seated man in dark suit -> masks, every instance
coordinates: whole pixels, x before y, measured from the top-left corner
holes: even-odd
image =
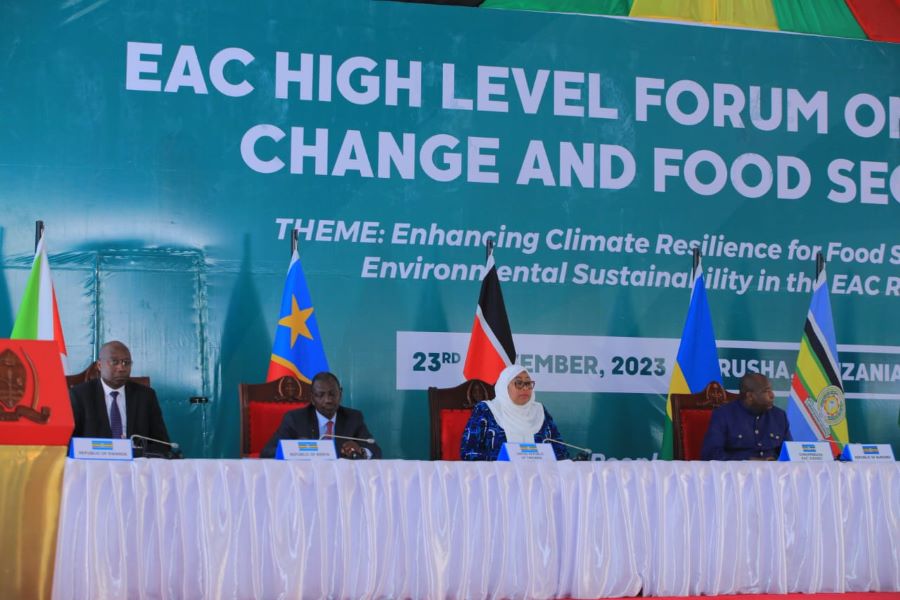
[[[714,409],[700,454],[703,460],[774,460],[778,458],[783,442],[793,440],[785,411],[774,406],[774,396],[768,378],[758,373],[747,373],[741,378],[739,399]]]
[[[72,437],[128,438],[135,434],[168,442],[169,438],[157,398],[152,388],[130,381],[132,361],[129,349],[121,342],[111,341],[101,347],[97,363],[101,377],[75,386],[70,389],[70,394],[75,426]],[[170,450],[166,445],[148,443],[145,450],[149,454],[163,454]]]
[[[342,389],[336,376],[329,372],[320,372],[312,379],[312,398],[309,406],[287,412],[277,430],[260,453],[260,458],[273,458],[279,441],[285,439],[327,439],[333,435],[337,456],[345,458],[381,458],[381,450],[377,443],[339,439],[343,437],[351,437],[363,440],[372,438],[360,411],[340,406],[342,397]]]

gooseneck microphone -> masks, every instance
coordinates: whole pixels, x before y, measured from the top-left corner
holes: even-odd
[[[592,451],[590,448],[586,448],[582,447],[559,440],[552,438],[545,438],[544,442],[551,442],[563,445],[577,450],[591,455]]]
[[[579,455],[573,460],[588,460],[593,451],[589,448],[585,448],[559,440],[552,438],[545,438],[544,442],[551,442],[572,448],[579,451]]]
[[[170,447],[173,451],[177,451],[180,447],[178,443],[174,442],[169,442],[137,434],[132,434],[129,438],[132,443],[132,448],[142,448],[143,446],[135,443],[135,440],[143,440],[163,445]]]
[[[145,458],[159,457],[171,459],[172,458],[181,458],[180,447],[178,443],[161,440],[138,434],[133,434],[128,438],[131,440],[132,448],[142,450]],[[163,454],[148,451],[144,443],[137,443],[138,440],[154,443],[169,447],[171,450]]]
[[[374,438],[359,438],[355,437],[345,436],[334,434],[327,434],[323,435],[321,439],[340,439],[361,442],[369,444],[374,444],[375,442]]]

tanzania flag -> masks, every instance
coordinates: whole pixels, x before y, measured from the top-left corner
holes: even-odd
[[[800,346],[795,372],[792,379],[787,415],[794,441],[830,441],[834,455],[838,454],[849,440],[844,398],[829,295],[826,272],[823,267],[816,280]]]
[[[516,354],[493,254],[490,254],[487,261],[469,344],[463,370],[466,379],[479,379],[491,384],[495,383],[501,371],[515,362]]]
[[[666,417],[660,459],[671,460],[673,456],[673,431],[671,394],[692,393],[700,392],[712,381],[722,382],[715,339],[702,271],[702,267],[699,261],[694,274],[690,304],[671,378],[666,406]]]
[[[272,353],[266,381],[272,381],[287,375],[292,375],[307,383],[319,372],[328,370],[328,364],[322,344],[312,303],[297,251],[294,250],[286,279]]]
[[[51,277],[49,262],[43,234],[37,246],[33,263],[23,296],[10,337],[14,339],[43,340],[54,340],[58,346],[64,371],[66,367],[67,351],[59,314],[55,292]]]

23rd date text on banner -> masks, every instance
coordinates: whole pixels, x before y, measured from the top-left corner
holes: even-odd
[[[678,345],[678,339],[594,336],[516,334],[515,340],[519,363],[528,369],[538,382],[538,389],[546,391],[575,392],[664,393],[668,388],[672,364]],[[397,390],[426,389],[431,386],[451,387],[464,382],[463,367],[470,333],[397,331]]]

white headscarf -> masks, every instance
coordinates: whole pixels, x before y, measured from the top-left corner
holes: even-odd
[[[539,431],[544,421],[544,412],[543,405],[537,402],[533,392],[530,400],[524,405],[516,405],[509,396],[508,385],[516,376],[523,372],[527,373],[527,369],[519,365],[513,364],[502,371],[495,385],[495,399],[486,403],[499,425],[504,429],[508,441],[520,443],[534,443],[534,434]]]

